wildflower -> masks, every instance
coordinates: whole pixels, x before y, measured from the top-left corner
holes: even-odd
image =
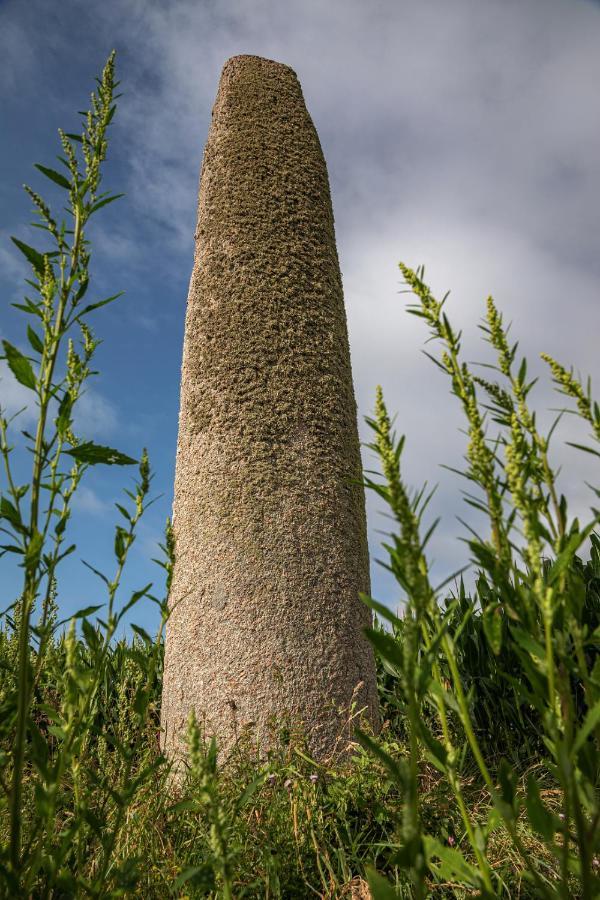
[[[451,846],[451,847],[455,845],[456,841],[453,835],[449,835],[447,841],[448,845]]]
[[[272,786],[276,783],[277,779],[277,778],[276,774],[272,773],[267,776],[267,782]]]
[[[292,784],[292,780],[288,778],[284,783],[284,786],[288,792],[291,792]]]
[[[318,776],[316,773],[312,773],[310,776],[310,781],[314,784],[316,784],[318,780]]]

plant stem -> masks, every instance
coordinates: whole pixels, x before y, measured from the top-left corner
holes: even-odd
[[[22,598],[22,611],[20,624],[18,658],[18,692],[15,743],[13,754],[13,773],[10,806],[10,860],[14,873],[19,869],[21,850],[21,805],[27,719],[31,697],[31,688],[29,674],[29,642],[30,618],[36,594],[39,563],[25,565],[24,588]],[[71,271],[67,281],[62,280],[58,306],[53,329],[49,338],[45,343],[40,366],[42,381],[39,390],[40,413],[37,425],[31,486],[31,505],[28,535],[31,542],[37,533],[41,479],[44,466],[43,447],[46,424],[52,388],[52,380],[59,349],[64,316],[71,287],[78,264],[82,229],[83,225],[80,212],[80,202],[78,199],[75,209],[74,240],[71,256]],[[49,344],[49,359],[46,348]]]

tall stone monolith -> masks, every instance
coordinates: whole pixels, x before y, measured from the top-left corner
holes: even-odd
[[[359,445],[346,322],[326,164],[295,73],[285,65],[251,55],[229,59],[222,72],[201,173],[195,256],[188,301],[183,356],[174,506],[176,558],[167,631],[162,709],[163,747],[175,759],[183,752],[187,721],[191,708],[226,752],[245,728],[264,746],[272,741],[276,723],[302,722],[309,732],[311,749],[320,759],[327,755],[344,729],[343,720],[358,684],[357,700],[373,723],[378,720],[374,658],[362,631],[371,619],[358,594],[369,589],[369,567]]]

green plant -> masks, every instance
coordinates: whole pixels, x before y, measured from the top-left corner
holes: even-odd
[[[397,760],[364,734],[360,740],[380,759],[403,792],[404,810],[399,832],[401,846],[395,858],[412,871],[415,896],[424,896],[430,878],[461,883],[485,896],[496,896],[502,887],[490,866],[487,850],[492,832],[503,827],[538,897],[571,897],[574,883],[579,897],[592,898],[600,889],[594,861],[600,842],[600,807],[598,799],[600,772],[600,716],[598,586],[600,540],[593,534],[598,515],[586,526],[569,517],[566,497],[560,495],[548,453],[551,434],[541,435],[527,398],[535,382],[528,380],[525,359],[515,371],[517,344],[510,345],[497,308],[489,297],[483,331],[496,354],[500,383],[478,378],[461,358],[461,335],[453,330],[442,303],[435,299],[423,279],[423,271],[400,266],[407,284],[418,300],[409,310],[427,322],[432,338],[443,344],[442,358],[434,360],[450,379],[467,421],[466,477],[474,489],[466,499],[489,519],[490,537],[484,540],[472,531],[469,544],[478,571],[474,592],[469,598],[463,588],[445,604],[430,579],[425,547],[433,529],[421,538],[421,520],[427,501],[422,491],[411,495],[403,483],[400,464],[404,439],[396,440],[380,389],[374,419],[368,421],[375,433],[373,447],[381,462],[385,483],[365,480],[389,505],[398,529],[387,546],[389,567],[404,590],[406,604],[402,620],[368,596],[363,599],[393,626],[391,634],[375,628],[368,635],[398,688],[398,697],[407,718],[409,753]],[[485,753],[480,727],[482,698],[473,682],[473,666],[465,664],[465,638],[471,636],[482,646],[493,699],[505,690],[513,692],[518,730],[542,738],[536,746],[541,766],[562,797],[559,813],[543,802],[540,777],[530,770],[524,799],[519,796],[517,771],[504,759],[498,764]],[[468,856],[459,848],[445,845],[425,828],[420,810],[419,769],[424,759],[439,769],[460,810]],[[576,400],[579,413],[591,424],[595,437],[600,437],[600,410],[573,375],[546,356],[559,387]],[[474,765],[493,804],[486,818],[478,822],[465,801],[464,780],[467,765]],[[523,814],[560,870],[551,878],[523,841]],[[592,541],[591,559],[585,567],[576,553],[588,538]],[[389,895],[375,873],[372,882],[375,898]],[[490,437],[489,421],[499,426],[497,433]],[[486,392],[487,404],[480,403],[478,388]],[[513,741],[499,736],[505,750]]]
[[[29,317],[26,334],[30,349],[27,355],[4,339],[4,358],[13,377],[30,392],[38,410],[34,434],[23,432],[33,460],[30,482],[18,485],[13,473],[10,419],[0,410],[0,451],[4,464],[5,481],[0,501],[1,531],[9,537],[1,552],[16,555],[24,572],[21,595],[5,612],[8,628],[4,633],[9,652],[1,689],[1,806],[9,818],[8,836],[0,848],[0,875],[12,896],[29,896],[34,887],[47,897],[56,888],[106,895],[109,886],[128,880],[128,871],[111,872],[114,844],[137,786],[150,777],[156,762],[144,766],[134,749],[114,740],[111,749],[121,758],[120,780],[113,784],[99,772],[97,778],[103,802],[90,804],[90,744],[94,736],[109,742],[110,734],[102,730],[102,687],[113,652],[111,642],[126,612],[143,597],[151,597],[160,606],[163,624],[166,616],[165,602],[152,597],[148,584],[118,609],[116,597],[138,522],[147,507],[151,476],[146,452],[142,455],[135,492],[126,492],[131,506],[116,505],[125,522],[116,527],[114,545],[116,565],[112,579],[98,572],[107,592],[106,609],[95,624],[89,618],[103,606],[90,606],[76,613],[58,644],[52,638],[58,628],[55,600],[60,562],[76,548],[66,543],[73,498],[88,468],[97,464],[134,465],[135,460],[115,450],[75,436],[73,414],[88,378],[97,343],[88,324],[91,313],[120,296],[84,303],[90,284],[91,249],[86,230],[91,217],[121,195],[99,192],[107,147],[107,132],[116,108],[113,52],[105,66],[79,134],[59,132],[63,153],[60,172],[38,164],[36,168],[66,194],[68,219],[57,222],[44,198],[26,186],[41,221],[36,224],[52,248],[39,250],[12,238],[31,266],[30,296],[15,306]],[[76,870],[83,861],[87,832],[94,833],[103,850],[94,877],[84,884],[67,861],[74,856]],[[142,681],[130,701],[140,724],[147,716],[151,689]],[[139,627],[141,638],[153,645],[152,655],[143,658],[144,675],[152,685],[160,650]],[[54,705],[40,691],[49,669],[54,673]],[[84,645],[76,638],[76,620],[81,623]],[[51,655],[61,656],[62,668],[51,665]],[[127,651],[134,665],[138,651],[132,647]],[[70,335],[80,333],[80,349]],[[56,828],[63,804],[62,829]],[[65,808],[64,790],[69,794],[68,813]],[[169,572],[172,558],[163,563]]]
[[[273,749],[260,753],[246,734],[223,761],[194,718],[189,723],[189,758],[175,771],[158,748],[166,598],[156,598],[149,583],[121,602],[122,573],[149,499],[151,476],[145,451],[138,464],[138,480],[118,508],[112,575],[99,572],[107,603],[84,608],[68,621],[59,621],[60,562],[75,549],[68,539],[72,501],[88,468],[96,464],[134,465],[134,459],[76,436],[73,413],[91,372],[96,342],[88,325],[91,313],[117,297],[87,303],[91,249],[85,230],[91,216],[117,196],[98,193],[108,131],[115,109],[114,56],[110,56],[80,135],[61,133],[64,172],[37,167],[68,196],[70,219],[58,225],[43,198],[28,188],[51,248],[47,253],[15,241],[32,266],[31,297],[16,306],[29,317],[27,354],[4,341],[4,360],[38,406],[37,428],[22,444],[11,445],[13,422],[0,412],[0,450],[4,466],[0,511],[4,553],[13,555],[23,571],[23,591],[0,618],[0,896],[328,898],[364,896],[367,871],[374,898],[442,896],[592,897],[598,892],[598,724],[600,720],[600,538],[570,517],[549,461],[548,446],[529,407],[525,364],[514,373],[516,348],[509,345],[496,307],[490,300],[485,328],[504,383],[484,381],[462,363],[460,341],[418,272],[402,269],[419,302],[414,309],[445,347],[439,364],[450,377],[468,420],[467,477],[477,492],[467,499],[490,518],[489,540],[473,534],[470,545],[478,570],[473,589],[461,583],[454,593],[431,583],[421,521],[429,497],[406,490],[400,469],[403,441],[396,438],[380,391],[372,425],[385,482],[366,481],[390,506],[398,528],[388,544],[389,566],[407,595],[404,617],[365,597],[389,627],[376,623],[370,635],[378,654],[384,728],[378,737],[362,734],[353,754],[316,763],[307,756],[305,737],[296,726],[278,730]],[[600,409],[573,374],[548,357],[554,380],[600,438]],[[135,624],[129,637],[116,637],[125,614],[144,597],[159,605],[161,623],[156,640]],[[34,466],[29,484],[18,484],[12,453],[29,450]],[[168,522],[162,560],[168,596],[176,547]],[[592,549],[585,563],[578,555],[588,535]],[[500,431],[489,439],[491,421]]]

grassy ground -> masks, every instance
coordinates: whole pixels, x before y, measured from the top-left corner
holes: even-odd
[[[152,649],[138,639],[133,646],[120,642],[111,649],[96,710],[96,721],[75,772],[66,772],[62,782],[51,835],[44,855],[58,856],[65,834],[70,837],[54,896],[69,896],[90,894],[105,857],[104,835],[114,834],[110,867],[104,875],[103,895],[126,894],[147,897],[221,895],[224,878],[230,881],[233,897],[369,897],[365,870],[373,865],[399,887],[398,896],[412,897],[409,874],[393,863],[403,797],[382,762],[355,743],[351,757],[341,754],[322,767],[308,761],[301,735],[291,735],[288,745],[261,762],[250,743],[242,739],[226,763],[216,769],[209,744],[197,732],[195,757],[187,781],[178,786],[168,782],[168,768],[159,751],[160,666],[153,677],[146,719],[141,723],[132,705],[150,667]],[[424,827],[448,847],[465,849],[467,859],[472,858],[456,804],[441,773],[424,758],[418,766]],[[497,878],[498,897],[536,897],[536,891],[523,877],[523,864],[502,826],[495,827],[488,842],[488,858]],[[36,697],[38,724],[48,740],[51,759],[54,739],[47,729],[52,720],[51,709],[59,710],[67,665],[64,639],[49,652],[49,663]],[[385,719],[381,739],[384,750],[400,760],[409,754],[387,675],[380,666],[380,685]],[[490,796],[473,766],[466,760],[462,776],[464,792],[474,818],[485,824],[492,808]],[[25,778],[23,825],[25,841],[36,832],[40,813],[35,796],[36,777]],[[521,837],[535,858],[544,862],[549,879],[556,875],[556,863],[522,815],[520,825]],[[471,896],[476,894],[455,881],[431,878],[429,886],[435,896]],[[140,771],[156,766],[129,803],[126,793]],[[543,794],[550,806],[560,806],[558,789],[549,780]],[[42,861],[31,893],[42,895],[47,862]],[[9,665],[14,650],[6,636],[0,642],[1,660]],[[525,777],[536,761],[521,761],[518,787],[524,796]],[[9,839],[6,809],[0,820],[2,843]],[[78,653],[92,662],[84,642],[78,643]],[[126,814],[119,820],[125,802]]]

